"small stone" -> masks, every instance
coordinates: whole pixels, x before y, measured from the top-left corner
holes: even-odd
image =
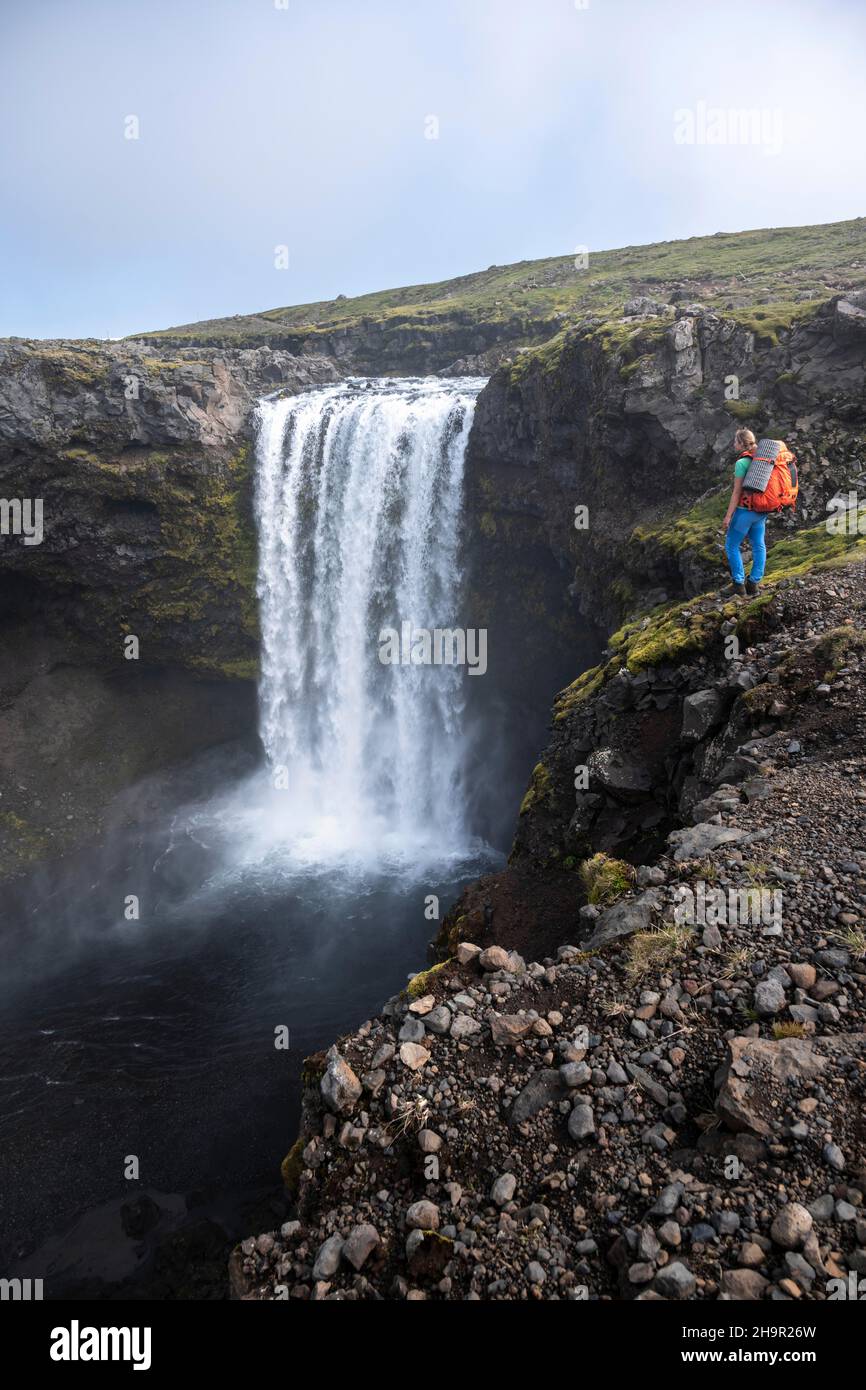
[[[429,1200],[423,1199],[411,1204],[406,1213],[406,1225],[409,1230],[438,1230],[440,1221],[440,1215],[438,1206]]]
[[[509,953],[499,946],[494,945],[482,950],[478,956],[478,960],[481,967],[485,972],[510,971],[511,967]]]
[[[481,948],[470,942],[459,942],[457,948],[457,959],[460,964],[470,964],[478,960],[481,954]]]
[[[814,985],[817,974],[815,967],[807,963],[789,963],[785,968],[795,987],[807,990]]]
[[[595,1133],[595,1120],[591,1105],[576,1105],[571,1111],[568,1121],[568,1133],[575,1142],[581,1142]]]
[[[654,1289],[664,1297],[673,1299],[688,1298],[694,1291],[696,1287],[696,1278],[688,1268],[681,1261],[675,1261],[659,1271],[654,1280],[653,1285]]]
[[[424,1128],[420,1130],[417,1136],[420,1149],[423,1153],[428,1154],[437,1153],[442,1147],[443,1142],[440,1136],[432,1130]]]
[[[727,1270],[723,1272],[721,1280],[721,1291],[733,1300],[747,1300],[756,1301],[762,1299],[769,1282],[766,1278],[753,1269],[743,1268],[732,1270]]]
[[[764,1017],[770,1017],[778,1013],[786,1007],[786,1000],[784,990],[778,980],[772,979],[760,981],[754,992],[754,1007],[758,1014]]]
[[[338,1234],[334,1234],[325,1241],[318,1249],[313,1268],[312,1274],[314,1281],[329,1280],[338,1270],[343,1242],[343,1238]]]
[[[738,1258],[742,1266],[750,1268],[756,1268],[762,1265],[765,1260],[765,1255],[761,1247],[754,1242],[745,1242],[740,1248],[738,1252]]]
[[[422,1068],[430,1060],[431,1054],[428,1050],[414,1042],[404,1042],[400,1048],[400,1059],[411,1071],[416,1071]]]
[[[332,1048],[327,1057],[326,1069],[320,1083],[321,1093],[327,1107],[337,1114],[352,1109],[362,1093],[362,1087],[360,1081],[346,1061]]]
[[[491,1198],[497,1206],[502,1207],[508,1204],[513,1198],[517,1183],[516,1177],[509,1172],[498,1177],[493,1183],[490,1194]]]
[[[492,1039],[496,1046],[514,1046],[525,1038],[532,1030],[533,1020],[525,1015],[502,1015],[494,1012],[489,1017]]]
[[[352,1265],[355,1270],[359,1271],[374,1248],[379,1244],[380,1238],[376,1229],[370,1223],[362,1223],[352,1229],[342,1248],[342,1258]]]
[[[415,1015],[422,1016],[429,1014],[436,1004],[435,996],[428,994],[419,999],[414,1000],[409,1006],[409,1011]]]
[[[419,1018],[407,1016],[400,1029],[398,1036],[399,1041],[404,1042],[419,1043],[425,1035],[425,1026],[422,1020]]]
[[[785,1250],[794,1250],[799,1248],[811,1231],[813,1222],[812,1217],[807,1209],[798,1203],[790,1203],[780,1209],[773,1221],[770,1231],[771,1238]]]
[[[839,1146],[833,1143],[826,1143],[822,1151],[822,1155],[826,1164],[837,1171],[843,1171],[845,1167],[845,1158],[843,1153]]]
[[[526,1268],[526,1274],[531,1284],[540,1285],[544,1283],[546,1276],[543,1268],[537,1261],[531,1261]]]
[[[459,1041],[480,1033],[482,1025],[468,1014],[458,1013],[453,1020],[450,1031],[450,1036]]]
[[[426,1029],[436,1035],[443,1036],[449,1032],[453,1017],[451,1012],[445,1005],[438,1005],[423,1019]]]
[[[567,1063],[559,1067],[559,1073],[565,1086],[571,1089],[584,1085],[591,1079],[591,1069],[585,1062],[579,1063]]]

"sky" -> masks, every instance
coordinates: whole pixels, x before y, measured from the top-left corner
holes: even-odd
[[[861,0],[361,0],[0,0],[0,336],[112,337],[204,319],[439,279],[517,260],[750,228],[835,221],[866,214],[866,83],[862,82],[866,14]]]

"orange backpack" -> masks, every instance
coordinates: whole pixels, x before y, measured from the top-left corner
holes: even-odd
[[[785,507],[795,507],[799,489],[798,474],[795,457],[781,440],[761,439],[754,450],[749,451],[752,462],[743,480],[743,490],[740,505],[761,514],[775,512]]]

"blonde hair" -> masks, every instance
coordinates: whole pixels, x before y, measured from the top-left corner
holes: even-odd
[[[756,446],[756,438],[753,432],[746,428],[739,428],[736,432],[734,442],[735,447],[738,451],[743,452]]]

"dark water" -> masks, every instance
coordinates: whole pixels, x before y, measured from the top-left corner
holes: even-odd
[[[69,1281],[125,1279],[141,1257],[120,1226],[119,1206],[147,1190],[170,1222],[216,1202],[227,1230],[238,1223],[240,1206],[256,1189],[279,1189],[279,1163],[297,1135],[301,1059],[366,1019],[426,961],[426,947],[437,926],[424,915],[427,894],[439,895],[441,916],[462,886],[490,867],[489,855],[417,872],[334,867],[313,869],[266,859],[224,872],[225,841],[201,834],[202,817],[185,813],[136,831],[117,834],[108,846],[78,857],[55,874],[23,885],[6,900],[2,936],[4,976],[0,1025],[0,1177],[3,1274],[46,1278],[46,1296]],[[122,907],[128,893],[139,894],[142,919],[126,922]],[[275,1029],[289,1029],[289,1050],[276,1049]],[[138,1159],[138,1182],[123,1176],[131,1155]]]

